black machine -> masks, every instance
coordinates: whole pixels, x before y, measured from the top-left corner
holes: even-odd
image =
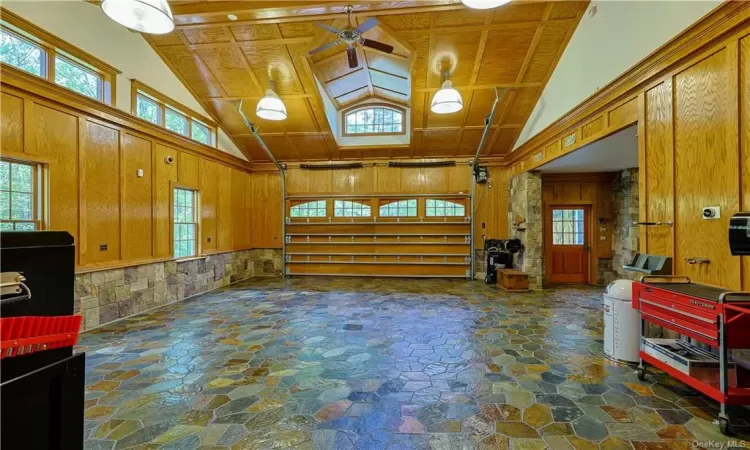
[[[493,284],[497,283],[497,270],[499,266],[508,268],[513,267],[513,255],[521,251],[523,247],[520,239],[508,239],[504,240],[498,239],[486,239],[484,246],[486,266],[485,284]]]
[[[736,214],[730,219],[729,230],[729,244],[732,255],[739,256],[743,256],[750,255],[750,212],[741,212]]]
[[[0,447],[11,449],[83,449],[83,414],[85,375],[85,353],[73,355],[73,348],[69,346],[64,348],[37,349],[33,352],[12,354],[11,350],[4,350],[0,375],[0,405],[2,412],[0,419]],[[66,232],[41,231],[37,232],[0,232],[0,271],[2,275],[2,294],[0,298],[0,317],[6,319],[27,316],[72,316],[74,312],[74,286],[75,254],[72,236]]]

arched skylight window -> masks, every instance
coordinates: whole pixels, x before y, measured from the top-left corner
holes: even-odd
[[[367,106],[345,112],[344,116],[345,126],[344,135],[379,134],[404,134],[403,111],[392,107],[384,106]]]

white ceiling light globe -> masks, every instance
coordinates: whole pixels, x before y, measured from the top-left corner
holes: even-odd
[[[171,32],[174,28],[174,23],[172,14],[166,0],[103,0],[100,7],[107,16],[116,22],[130,29],[140,32],[151,34],[165,34]]]
[[[272,89],[268,89],[265,96],[259,101],[256,110],[256,115],[262,119],[278,121],[287,119],[287,111],[283,102],[279,97]]]
[[[512,0],[460,0],[466,6],[473,9],[486,9],[495,8],[501,6],[510,2]]]
[[[460,94],[452,85],[452,81],[446,80],[443,84],[440,90],[437,91],[434,96],[431,103],[431,111],[437,114],[446,114],[460,111],[463,107],[463,102]]]

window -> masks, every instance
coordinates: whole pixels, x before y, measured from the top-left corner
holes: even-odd
[[[215,139],[217,127],[208,119],[142,83],[133,79],[131,92],[132,98],[132,113],[138,117],[208,146],[215,146]]]
[[[174,238],[174,258],[183,258],[197,255],[197,236],[198,232],[197,221],[197,192],[190,189],[174,188],[174,224],[173,228]]]
[[[3,160],[0,164],[0,231],[32,231],[40,228],[38,219],[37,206],[37,166],[24,163],[7,161]]]
[[[0,61],[35,75],[42,76],[44,68],[44,50],[34,43],[4,29],[0,29]]]
[[[290,209],[290,217],[326,217],[326,200],[320,200],[318,201],[312,201],[293,205]]]
[[[363,203],[344,200],[334,200],[334,217],[371,217],[371,209],[369,205]]]
[[[119,71],[106,63],[14,14],[4,9],[0,23],[0,60],[4,63],[93,99],[112,105],[114,100],[116,77]]]
[[[417,199],[410,199],[408,200],[394,201],[380,205],[379,214],[382,217],[417,217]]]
[[[137,97],[137,110],[136,115],[141,118],[148,121],[158,125],[160,122],[160,116],[159,105],[154,101],[143,95],[138,94]]]
[[[66,58],[59,56],[55,56],[55,82],[60,85],[86,96],[95,99],[101,99],[101,91],[102,79],[100,75]]]
[[[345,127],[344,135],[375,134],[404,134],[403,111],[392,107],[382,106],[376,106],[374,107],[358,108],[344,113]]]
[[[465,216],[465,207],[463,203],[445,200],[433,199],[426,199],[426,217],[461,217]]]
[[[553,245],[584,245],[584,209],[552,209],[552,223]]]
[[[170,130],[182,135],[188,135],[188,120],[184,115],[177,111],[167,106],[165,113],[165,127]]]
[[[210,145],[211,136],[208,127],[194,120],[192,122],[192,139],[207,145]]]

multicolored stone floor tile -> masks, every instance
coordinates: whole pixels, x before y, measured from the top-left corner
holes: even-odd
[[[506,294],[477,281],[299,278],[250,280],[85,333],[77,350],[87,352],[86,449],[453,449],[688,449],[696,442],[727,441],[713,422],[718,405],[677,381],[657,372],[640,383],[632,367],[614,365],[603,357],[601,290],[585,288],[552,289],[529,294]],[[738,438],[750,436],[750,416],[744,410],[732,411]]]

